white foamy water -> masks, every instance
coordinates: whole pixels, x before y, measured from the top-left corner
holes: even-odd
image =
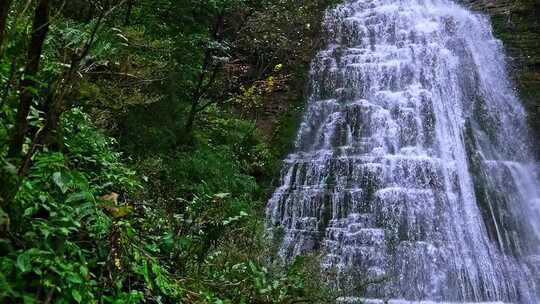
[[[299,131],[295,151],[284,161],[281,183],[270,200],[267,211],[269,228],[283,227],[285,234],[280,252],[286,259],[319,249],[324,255],[324,267],[338,270],[341,280],[370,282],[364,294],[351,294],[348,302],[363,296],[373,303],[382,303],[380,299],[392,299],[396,303],[537,303],[540,280],[540,174],[528,143],[525,113],[508,79],[501,43],[493,37],[489,20],[445,0],[350,0],[328,13],[325,24],[329,39],[327,48],[319,52],[311,67],[311,96]]]

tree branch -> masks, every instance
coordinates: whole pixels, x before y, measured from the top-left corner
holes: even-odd
[[[47,99],[45,108],[47,109],[45,122],[43,126],[35,135],[32,141],[31,147],[24,157],[21,165],[18,171],[18,175],[22,177],[27,175],[31,167],[32,157],[41,146],[53,144],[58,140],[50,140],[51,136],[58,130],[61,116],[63,112],[69,109],[70,105],[65,103],[67,94],[73,93],[73,84],[76,83],[75,76],[79,71],[79,67],[81,62],[88,54],[95,41],[97,33],[100,28],[105,17],[109,15],[115,8],[121,5],[125,1],[121,1],[117,6],[113,6],[108,12],[103,8],[99,16],[88,40],[79,54],[73,55],[69,70],[65,72],[58,82],[58,89],[52,89]]]
[[[36,9],[33,24],[33,29],[30,46],[29,45],[27,64],[25,70],[25,77],[21,83],[21,95],[15,123],[14,132],[10,142],[10,146],[8,156],[15,157],[21,153],[28,124],[27,117],[29,113],[33,99],[30,89],[36,84],[32,78],[37,74],[44,41],[48,33],[49,13],[49,4],[48,0],[40,0]]]

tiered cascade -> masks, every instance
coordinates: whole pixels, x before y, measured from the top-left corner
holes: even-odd
[[[298,135],[295,151],[284,161],[281,183],[268,204],[268,220],[271,230],[282,226],[284,235],[280,252],[285,259],[317,250],[323,252],[325,268],[338,270],[340,280],[366,283],[365,294],[349,295],[375,299],[429,300],[443,302],[538,303],[540,281],[540,171],[530,151],[525,114],[508,78],[501,43],[493,37],[489,20],[447,0],[350,0],[327,13],[325,25],[329,45],[313,60],[311,74],[311,95]]]

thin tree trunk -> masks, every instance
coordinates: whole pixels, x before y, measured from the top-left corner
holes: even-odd
[[[126,13],[124,22],[124,26],[128,26],[130,25],[130,21],[132,13],[133,7],[135,0],[129,0],[128,3],[127,11]]]
[[[12,0],[0,0],[0,54],[2,51],[2,46],[4,39],[6,23],[9,10]]]
[[[205,81],[208,76],[209,69],[212,65],[213,50],[210,48],[206,48],[205,54],[201,71],[199,77],[197,85],[194,89],[189,113],[184,127],[177,132],[176,140],[178,145],[188,143],[192,140],[192,135],[197,113],[204,108],[199,108],[202,99],[205,95],[207,90],[213,85],[217,73],[216,66],[213,70],[209,80]],[[216,21],[212,31],[212,37],[215,41],[222,42],[224,37],[224,14],[220,14],[216,17]]]
[[[179,136],[181,136],[177,141],[182,144],[188,144],[191,139],[196,115],[198,111],[197,110],[198,103],[193,102],[190,109],[186,123],[184,126],[183,133]]]
[[[32,157],[41,146],[46,146],[55,150],[60,150],[62,145],[61,130],[60,126],[61,124],[60,120],[62,113],[70,108],[70,104],[66,103],[66,99],[72,100],[68,97],[78,91],[74,89],[74,84],[78,83],[76,77],[81,63],[88,54],[95,41],[97,33],[101,26],[106,13],[103,9],[93,29],[89,39],[79,54],[74,54],[71,60],[70,67],[60,78],[55,86],[51,85],[51,91],[47,97],[45,104],[46,111],[44,125],[38,130],[33,139],[29,150],[23,158],[21,165],[17,174],[21,177],[26,176],[31,168]]]
[[[39,69],[40,58],[42,51],[43,45],[49,29],[49,0],[39,0],[35,13],[33,24],[33,28],[30,45],[29,44],[27,62],[24,74],[25,76],[21,83],[21,88],[20,103],[17,112],[13,136],[10,143],[9,156],[16,157],[21,153],[24,140],[28,125],[28,116],[33,98],[31,88],[36,84],[33,78],[37,73]]]

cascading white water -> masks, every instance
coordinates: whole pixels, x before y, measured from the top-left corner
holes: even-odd
[[[269,227],[283,227],[284,237],[280,253],[287,259],[318,249],[324,254],[324,266],[339,271],[340,279],[368,283],[365,294],[349,294],[374,299],[399,299],[413,301],[430,300],[439,302],[540,303],[540,173],[528,143],[525,113],[508,79],[501,43],[493,37],[489,20],[447,0],[350,0],[328,13],[325,24],[329,42],[327,48],[319,53],[312,64],[310,97],[307,110],[299,131],[295,150],[284,162],[281,183],[267,206]]]

